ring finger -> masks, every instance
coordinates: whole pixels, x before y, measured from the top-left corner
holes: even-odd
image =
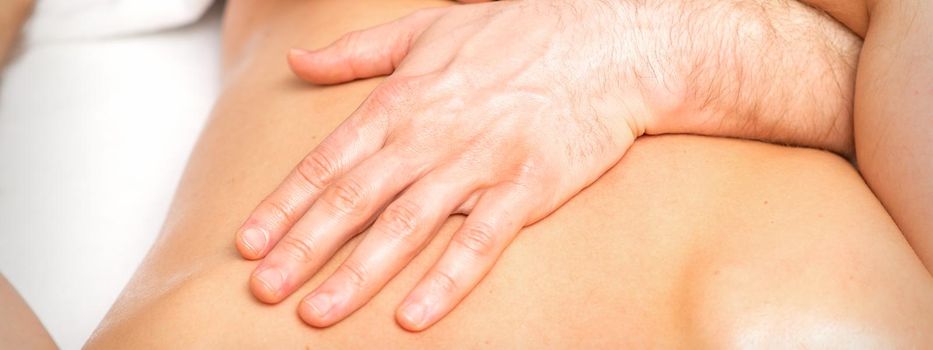
[[[365,304],[423,248],[424,244],[443,222],[476,188],[476,183],[460,171],[432,172],[416,183],[393,203],[389,205],[372,227],[367,235],[346,260],[325,282],[305,298],[299,307],[299,316],[309,324],[318,327],[326,327],[341,320]]]

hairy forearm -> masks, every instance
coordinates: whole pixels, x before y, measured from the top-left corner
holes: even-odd
[[[849,156],[855,155],[859,170],[929,269],[933,270],[933,184],[933,56],[933,3],[925,0],[804,0],[815,9],[794,1],[776,0],[752,0],[744,1],[691,1],[673,5],[667,2],[641,2],[642,10],[675,12],[681,20],[667,26],[645,20],[646,28],[668,30],[670,34],[660,41],[653,65],[639,75],[656,78],[661,91],[677,97],[663,115],[647,128],[648,133],[675,132],[746,138],[826,149]],[[674,69],[664,74],[651,75],[666,64]],[[865,37],[864,48],[859,37]]]
[[[648,134],[684,133],[743,138],[825,149],[851,156],[853,147],[851,113],[856,62],[861,43],[858,37],[828,16],[795,1],[776,0],[710,1],[685,2],[643,1],[627,7],[641,12],[634,32],[649,36],[650,40],[628,40],[640,46],[633,49],[646,55],[648,64],[631,73],[646,85],[651,99],[663,101],[652,105],[661,107],[654,113],[657,117],[646,126]]]

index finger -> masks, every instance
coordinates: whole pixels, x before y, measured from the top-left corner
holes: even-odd
[[[374,118],[357,118],[358,110],[329,135],[299,163],[274,191],[261,201],[238,231],[236,235],[236,247],[245,259],[259,259],[265,256],[273,245],[287,232],[310,207],[321,193],[337,178],[383,147],[386,135],[383,127],[377,123],[364,123],[359,120],[373,120]]]

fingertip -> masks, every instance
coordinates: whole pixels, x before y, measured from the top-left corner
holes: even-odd
[[[405,330],[413,332],[420,332],[426,329],[430,324],[427,318],[427,311],[425,305],[418,303],[405,303],[397,309],[395,317],[398,324]]]
[[[238,251],[242,257],[248,260],[256,260],[262,258],[263,256],[269,241],[269,235],[265,230],[257,228],[242,228],[237,234],[237,238],[235,243]]]
[[[306,59],[312,52],[302,49],[297,48],[293,48],[288,51],[287,57],[288,66],[289,65],[293,71],[299,70],[305,66]]]
[[[287,57],[288,64],[292,72],[301,79],[313,84],[326,85],[338,84],[350,81],[357,78],[352,70],[348,70],[349,68],[346,58],[339,56],[338,53],[328,47],[320,50],[312,51],[308,51],[301,49],[291,49]]]
[[[304,300],[302,300],[297,309],[298,316],[304,323],[315,328],[324,328],[324,325],[319,324],[318,320],[312,313],[312,311],[309,311],[310,308]]]
[[[234,242],[236,248],[241,257],[248,260],[254,260],[254,257],[249,247],[247,247],[242,237],[242,230],[236,234]]]
[[[247,245],[244,241],[241,235],[238,235],[235,244],[237,250],[241,257],[246,260],[257,260],[261,258],[255,254],[252,250],[252,248]]]
[[[337,321],[329,317],[333,308],[333,301],[329,294],[323,293],[312,293],[305,297],[299,305],[298,310],[299,317],[307,324],[316,328],[324,328],[332,326]]]
[[[289,51],[289,56],[292,57],[299,57],[311,53],[311,51],[299,48],[291,48]]]
[[[284,279],[284,275],[276,269],[268,268],[264,269],[260,267],[250,276],[249,287],[251,294],[258,300],[267,304],[276,304],[282,301],[283,297],[281,292]]]
[[[289,67],[294,74],[303,80],[313,83],[321,83],[313,73],[314,65],[309,61],[312,52],[301,49],[293,48],[288,51],[287,60]]]

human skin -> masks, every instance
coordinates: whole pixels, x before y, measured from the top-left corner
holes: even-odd
[[[305,298],[298,311],[307,323],[320,327],[331,326],[363,305],[408,262],[450,213],[468,214],[467,221],[451,241],[448,250],[398,310],[397,320],[409,330],[423,330],[445,315],[483,278],[520,229],[545,217],[619,161],[635,138],[647,134],[685,133],[758,139],[827,149],[851,153],[851,97],[858,40],[836,23],[810,13],[807,7],[792,1],[705,2],[629,1],[585,2],[534,1],[494,3],[419,11],[397,21],[347,35],[326,48],[311,52],[294,52],[288,57],[293,71],[314,84],[330,84],[381,75],[392,74],[257,207],[240,230],[237,243],[244,257],[264,260],[252,275],[251,290],[263,302],[278,303],[304,283],[345,241],[372,223],[371,233],[328,281]],[[510,30],[520,30],[521,36],[502,36]]]
[[[867,183],[885,206],[929,271],[933,271],[933,172],[933,39],[933,2],[920,0],[864,1],[807,0],[812,5],[825,10],[865,39],[859,60],[854,101],[854,133],[858,168]]]
[[[4,276],[0,273],[0,348],[7,349],[53,349],[57,348],[50,336],[36,316],[22,298]]]
[[[447,241],[464,219],[454,215],[419,255],[369,303],[342,322],[325,329],[308,328],[294,313],[301,296],[323,282],[360,240],[354,239],[297,293],[279,305],[266,305],[251,297],[245,277],[257,263],[240,259],[227,239],[253,207],[313,147],[351,113],[380,82],[378,78],[325,88],[298,83],[282,60],[282,52],[294,47],[323,46],[347,31],[370,26],[438,2],[423,1],[336,1],[229,2],[225,22],[225,89],[191,159],[160,238],[89,343],[88,349],[135,348],[532,348],[707,347],[715,348],[780,346],[906,348],[928,344],[933,312],[933,283],[882,208],[847,161],[828,152],[697,136],[641,137],[619,164],[549,217],[523,230],[487,277],[453,312],[425,332],[409,333],[392,321],[391,313],[444,250]]]
[[[9,58],[13,46],[18,36],[23,25],[28,18],[33,6],[33,0],[0,0],[0,72],[2,72],[2,68]]]

